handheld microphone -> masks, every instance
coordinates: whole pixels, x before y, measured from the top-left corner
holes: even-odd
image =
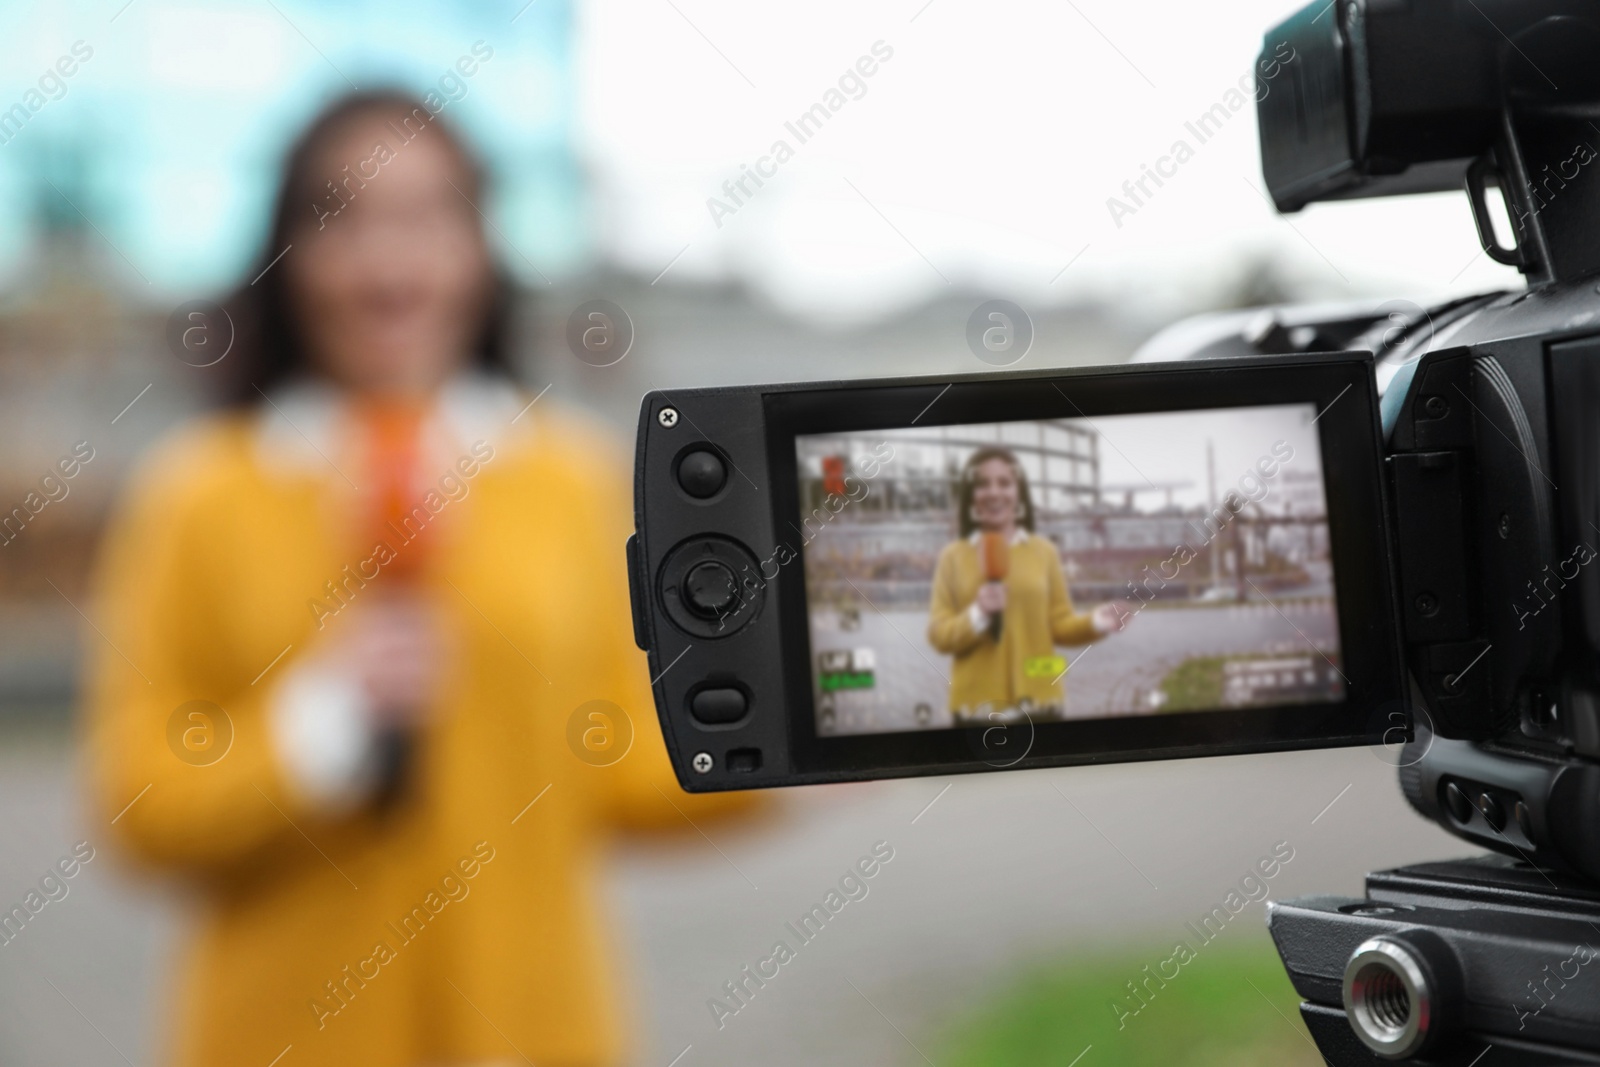
[[[420,501],[423,411],[415,405],[400,403],[375,403],[358,409],[359,424],[366,453],[366,479],[369,488],[363,527],[369,536],[368,544],[383,542],[394,546],[394,555],[384,567],[384,579],[396,589],[416,589],[426,562],[425,526],[414,525],[413,509]],[[389,808],[400,798],[413,758],[413,738],[404,728],[386,728],[377,738],[380,784],[375,800],[380,808]]]
[[[980,541],[980,556],[986,582],[1004,582],[1009,572],[1009,545],[1005,535],[994,532],[983,532]],[[996,613],[991,620],[988,632],[993,640],[998,641],[1001,636],[1003,625],[1003,613]]]
[[[368,495],[365,519],[367,532],[376,539],[394,545],[395,557],[383,567],[391,582],[408,585],[416,583],[425,562],[425,544],[420,537],[426,528],[416,523],[413,510],[421,501],[420,486],[422,411],[413,405],[397,403],[373,403],[359,411],[359,419],[366,456]]]

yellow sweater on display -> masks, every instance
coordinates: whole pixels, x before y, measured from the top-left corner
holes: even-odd
[[[972,538],[952,542],[941,551],[934,575],[928,639],[936,650],[952,656],[949,708],[960,716],[975,716],[987,711],[1012,709],[1026,698],[1035,708],[1060,707],[1064,693],[1061,678],[1067,664],[1054,650],[1057,645],[1084,645],[1099,639],[1090,614],[1074,612],[1057,549],[1048,539],[1021,530],[1010,548],[1005,610],[998,642],[987,628],[976,628],[973,606],[984,575],[978,546]]]
[[[545,407],[512,424],[525,399],[505,387],[482,430],[452,446],[418,517],[432,539],[421,584],[443,615],[454,652],[438,705],[416,743],[402,797],[391,805],[330,806],[298,789],[271,723],[282,683],[384,578],[374,546],[360,535],[357,461],[339,447],[336,404],[218,416],[180,430],[142,467],[108,533],[98,578],[98,632],[86,635],[92,652],[86,735],[97,822],[137,861],[180,876],[193,893],[194,932],[181,963],[171,1053],[158,1058],[181,1067],[263,1067],[283,1055],[283,1067],[385,1067],[523,1061],[554,1065],[616,1065],[625,1049],[597,865],[605,842],[619,829],[678,830],[749,803],[742,796],[689,796],[680,791],[666,758],[642,654],[634,646],[622,551],[633,522],[623,458],[605,435]],[[582,703],[611,700],[632,720],[632,749],[612,766],[596,766],[575,756],[568,719]],[[229,734],[227,748],[195,754],[191,728]],[[180,709],[196,700],[222,709],[201,720]]]

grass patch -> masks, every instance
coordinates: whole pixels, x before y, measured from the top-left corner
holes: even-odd
[[[1224,708],[1225,668],[1228,663],[1236,661],[1257,661],[1291,663],[1309,658],[1301,654],[1286,655],[1250,652],[1219,656],[1197,656],[1186,659],[1162,678],[1159,687],[1165,698],[1159,712],[1181,712]],[[1317,697],[1292,697],[1286,698],[1296,702]],[[1318,650],[1316,654],[1326,658],[1326,654]]]
[[[1221,707],[1224,684],[1224,664],[1229,657],[1211,656],[1207,657],[1191,657],[1166,674],[1159,686],[1166,698],[1160,709],[1163,713],[1197,710],[1211,710]]]
[[[1297,997],[1269,940],[1240,947],[1201,946],[1191,960],[1134,1015],[1119,1017],[1112,1004],[1135,1005],[1125,983],[1144,977],[1144,966],[1155,967],[1172,952],[1062,959],[1032,967],[947,1030],[932,1059],[942,1067],[1016,1067],[1049,1064],[1065,1067],[1092,1045],[1077,1067],[1318,1067],[1324,1063],[1300,1021]]]

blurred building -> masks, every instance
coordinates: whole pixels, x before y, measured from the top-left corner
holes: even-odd
[[[1086,602],[1117,597],[1171,600],[1213,593],[1243,600],[1254,594],[1244,579],[1247,571],[1260,590],[1322,596],[1327,586],[1328,537],[1322,476],[1308,471],[1284,471],[1274,490],[1219,523],[1220,497],[1210,505],[1182,507],[1173,502],[1173,491],[1192,488],[1193,481],[1108,486],[1101,480],[1101,436],[1090,420],[1057,419],[970,426],[934,426],[893,432],[894,457],[834,519],[823,503],[830,492],[827,470],[854,471],[859,457],[873,456],[885,438],[882,434],[850,433],[806,438],[799,447],[801,514],[828,518],[807,529],[808,588],[813,601],[848,606],[864,595],[871,603],[904,607],[927,604],[938,554],[958,532],[961,471],[969,456],[985,445],[1000,445],[1014,452],[1029,482],[1036,532],[1052,541],[1062,555],[1072,597]],[[1172,566],[1179,545],[1194,552],[1188,565]]]

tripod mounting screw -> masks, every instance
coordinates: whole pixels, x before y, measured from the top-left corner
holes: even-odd
[[[1459,1023],[1464,989],[1456,957],[1440,937],[1420,928],[1375,936],[1361,943],[1348,961],[1343,980],[1343,1003],[1351,1026],[1361,1041],[1383,1059],[1402,1060],[1416,1056]]]

